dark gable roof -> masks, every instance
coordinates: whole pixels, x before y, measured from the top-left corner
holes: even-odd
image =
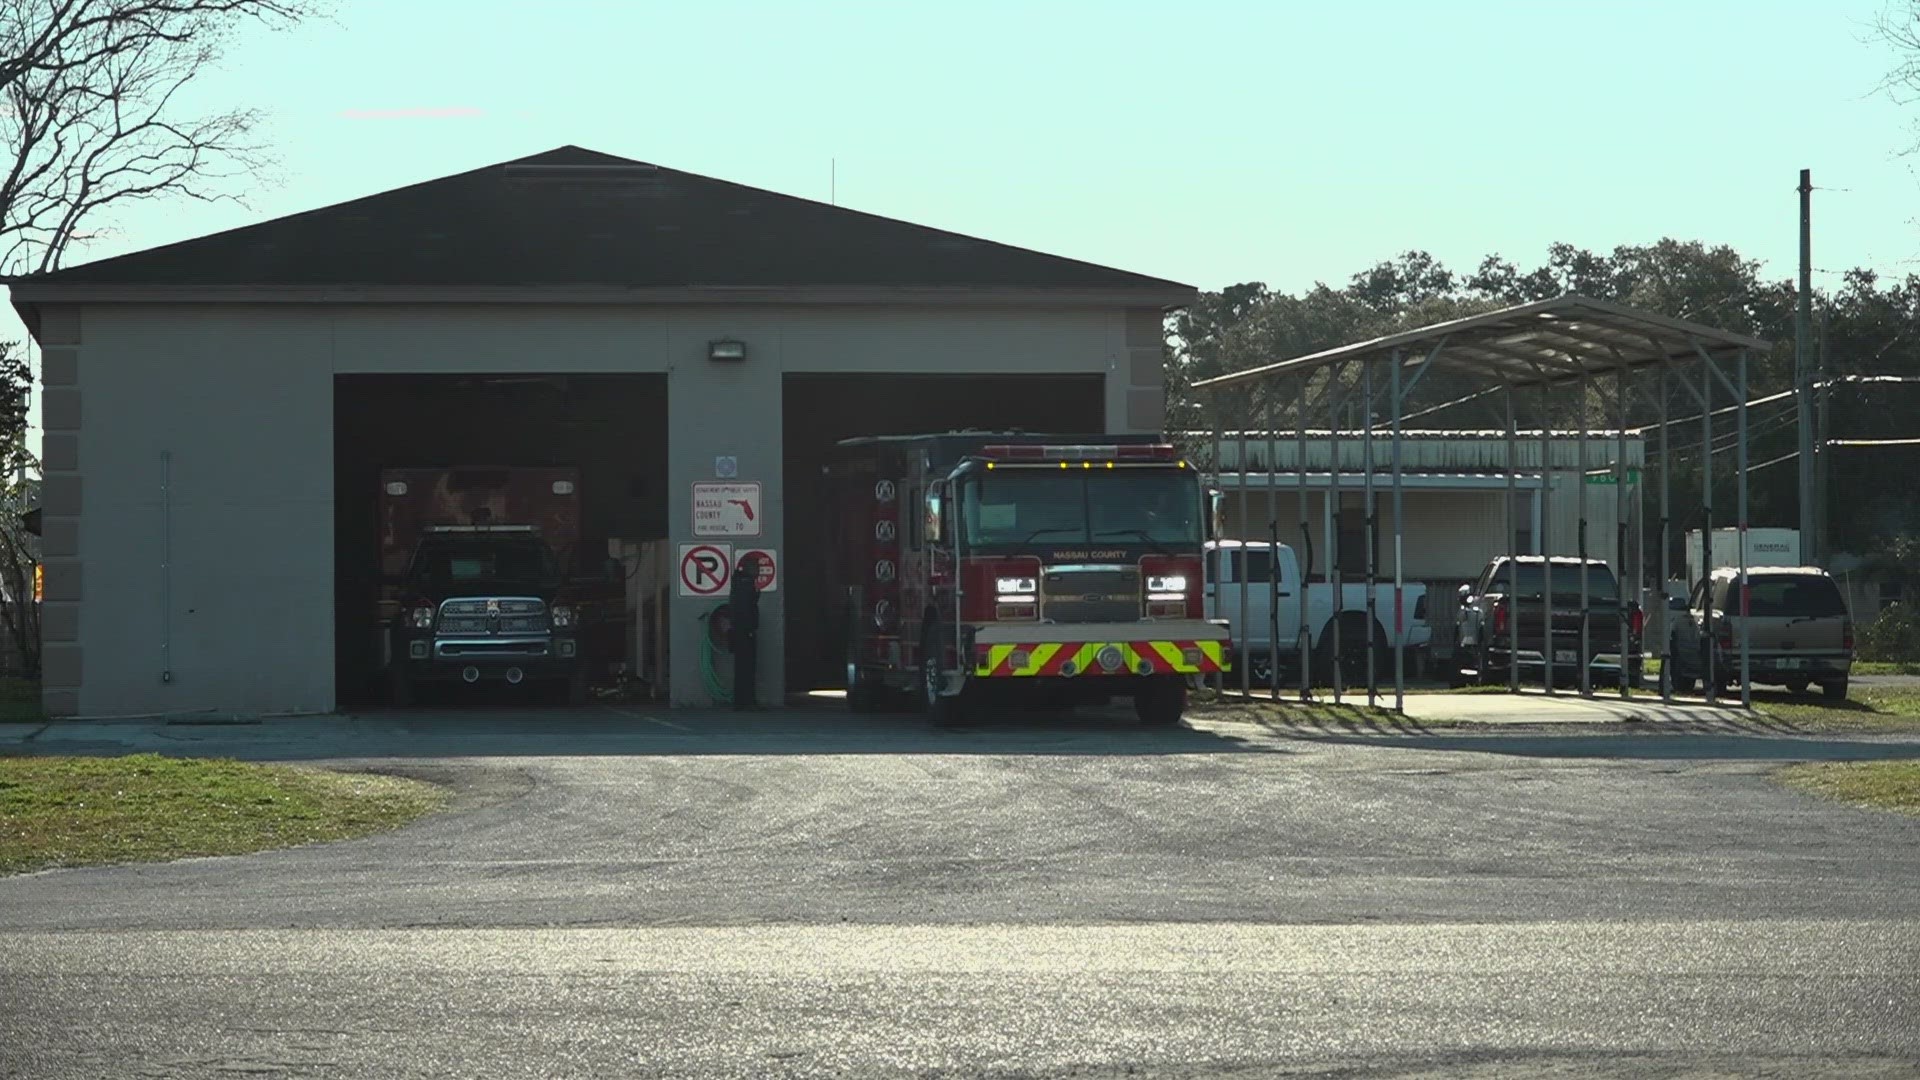
[[[492,287],[587,286],[655,288],[951,288],[1188,291],[1192,287],[567,146],[552,151],[230,231],[15,280],[19,284],[156,287]]]

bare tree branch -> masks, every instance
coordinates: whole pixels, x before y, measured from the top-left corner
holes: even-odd
[[[1920,0],[1892,0],[1874,20],[1874,35],[1896,55],[1897,63],[1881,81],[1878,88],[1897,104],[1904,106],[1920,103]],[[1904,151],[1909,154],[1920,147],[1919,140]]]
[[[257,134],[261,115],[246,108],[200,117],[179,115],[182,91],[218,57],[243,25],[289,26],[314,13],[323,0],[0,0],[0,268],[31,273],[56,269],[90,221],[108,217],[119,206],[163,196],[205,201],[242,200],[247,181],[257,179],[269,161]]]

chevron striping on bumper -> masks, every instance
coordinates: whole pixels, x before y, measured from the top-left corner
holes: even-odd
[[[1050,642],[995,644],[977,649],[974,676],[994,678],[1019,677],[1065,677],[1069,662],[1075,677],[1140,675],[1143,663],[1151,669],[1146,674],[1208,674],[1228,670],[1222,641]],[[1123,662],[1111,672],[1099,665],[1100,652],[1109,648],[1117,650]],[[1188,663],[1189,651],[1199,654],[1199,663]],[[1016,667],[1017,657],[1026,662]]]

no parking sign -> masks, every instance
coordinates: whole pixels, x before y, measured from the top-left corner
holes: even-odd
[[[730,582],[733,563],[730,546],[725,544],[690,543],[679,545],[679,595],[683,597],[711,597],[725,594]]]

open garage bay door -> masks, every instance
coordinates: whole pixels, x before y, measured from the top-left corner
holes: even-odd
[[[844,438],[979,429],[1096,433],[1105,431],[1104,384],[1101,375],[970,376],[786,375],[783,388],[784,482],[788,553],[783,588],[787,590],[786,670],[790,690],[838,686],[844,677],[838,637],[818,632],[836,610],[827,585],[831,501],[823,472],[835,443]]]
[[[667,388],[664,375],[525,375],[377,375],[336,377],[334,391],[336,674],[339,701],[350,708],[384,701],[378,615],[381,592],[379,507],[382,469],[482,469],[536,467],[578,470],[578,551],[582,567],[605,566],[611,540],[637,542],[666,537]],[[633,655],[632,642],[615,629],[583,640],[592,671],[603,672]]]

